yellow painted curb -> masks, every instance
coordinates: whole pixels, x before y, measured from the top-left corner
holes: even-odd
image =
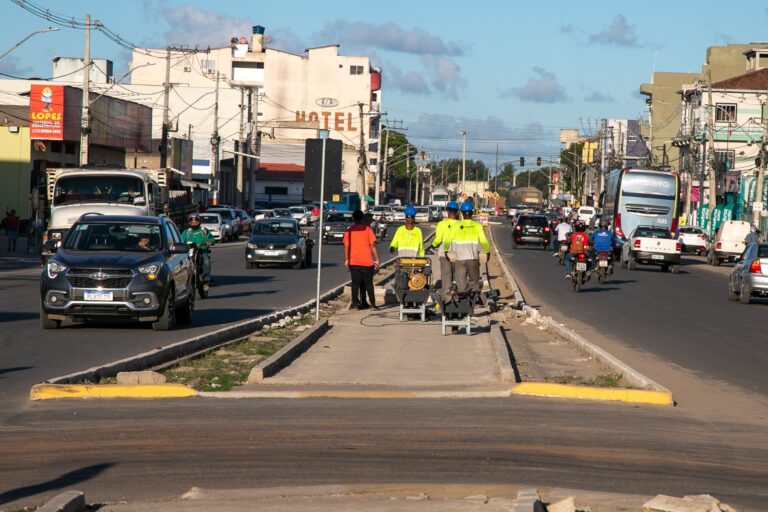
[[[616,388],[605,388],[546,383],[526,382],[515,385],[512,389],[512,394],[583,399],[617,401],[658,405],[673,405],[673,397],[669,391],[658,391]]]
[[[196,396],[198,391],[180,384],[114,385],[98,385],[94,384],[76,385],[38,384],[33,386],[30,392],[30,400],[40,400],[70,398],[137,398],[144,399],[167,398],[180,398]]]

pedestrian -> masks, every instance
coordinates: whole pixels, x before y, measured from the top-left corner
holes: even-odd
[[[490,258],[490,246],[482,226],[477,222],[472,220],[473,206],[470,201],[464,201],[460,207],[462,218],[453,229],[453,233],[447,250],[454,255],[454,279],[456,283],[458,292],[464,293],[481,290],[479,256],[481,252],[486,254],[486,258]]]
[[[423,238],[420,228],[415,226],[415,219],[416,211],[414,207],[410,205],[405,210],[405,225],[399,227],[396,231],[390,244],[390,253],[397,251],[398,257],[424,257]]]
[[[447,257],[445,249],[449,244],[453,233],[453,229],[458,222],[458,204],[454,201],[449,201],[446,206],[446,211],[447,217],[441,220],[436,226],[435,235],[431,246],[438,249],[438,254],[440,266],[441,284],[440,290],[441,296],[447,298],[450,286],[454,279],[454,274],[453,265]]]
[[[364,309],[368,307],[373,310],[379,310],[376,304],[373,283],[373,278],[375,271],[379,264],[379,257],[376,245],[376,238],[372,229],[364,223],[364,214],[360,209],[353,211],[353,217],[355,224],[346,229],[343,237],[345,260],[345,266],[350,270],[352,295],[350,310]],[[368,296],[368,304],[362,300],[366,292]]]
[[[11,209],[10,211],[6,210],[6,215],[3,221],[6,231],[8,242],[7,251],[15,251],[17,243],[19,231],[20,220],[16,213],[16,209]]]

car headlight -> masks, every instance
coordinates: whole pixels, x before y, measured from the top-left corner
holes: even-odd
[[[257,244],[249,243],[247,243],[247,248],[250,249],[258,249]]]
[[[47,274],[50,279],[54,279],[61,273],[65,273],[68,269],[66,266],[61,264],[54,261],[49,261],[46,266]]]
[[[331,227],[327,225],[325,227],[324,225],[324,230],[326,231],[330,231]]]
[[[298,248],[298,245],[296,244],[289,244],[288,246],[287,244],[287,249],[292,250],[294,250]]]
[[[157,278],[157,274],[159,270],[159,265],[155,264],[148,264],[150,265],[145,265],[137,269],[139,273],[143,274],[148,280],[153,280]]]

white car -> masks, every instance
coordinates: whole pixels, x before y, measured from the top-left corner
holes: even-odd
[[[694,252],[698,255],[702,255],[706,250],[709,239],[704,230],[705,229],[695,226],[687,226],[679,228],[679,240],[681,244],[681,249],[683,253],[690,252]]]
[[[639,226],[631,233],[629,238],[622,247],[621,260],[621,267],[632,271],[636,270],[638,264],[661,266],[662,273],[670,271],[674,274],[678,274],[681,254],[681,244],[666,228],[651,226]]]
[[[230,237],[229,227],[223,220],[219,213],[210,213],[207,212],[199,214],[201,221],[201,226],[211,232],[218,242],[223,242],[225,239]]]
[[[708,264],[717,266],[724,262],[735,262],[741,255],[744,251],[746,244],[746,237],[752,230],[750,223],[745,221],[737,221],[729,220],[721,223],[718,228],[713,238],[708,245],[708,249],[707,260]]]
[[[394,207],[393,210],[393,222],[405,222],[405,211],[404,213],[405,208],[403,207]]]
[[[418,206],[414,208],[416,209],[415,221],[421,223],[426,223],[430,222],[431,216],[430,209],[425,206]]]
[[[431,221],[437,222],[441,220],[443,217],[443,213],[441,207],[437,205],[430,205],[428,208],[430,209],[431,215]]]
[[[374,207],[370,210],[376,220],[380,219],[381,215],[383,214],[386,222],[391,224],[394,220],[394,212],[393,207],[386,205],[379,205]]]
[[[289,208],[289,209],[293,218],[298,222],[300,226],[307,226],[310,222],[310,211],[304,206],[293,206]]]

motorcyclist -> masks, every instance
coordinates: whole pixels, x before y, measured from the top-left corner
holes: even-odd
[[[565,276],[566,278],[570,279],[573,267],[573,262],[574,258],[581,254],[589,255],[589,238],[586,232],[586,224],[578,219],[575,224],[575,232],[570,235],[570,247],[565,259],[565,264],[567,272]]]
[[[423,238],[421,229],[415,225],[415,219],[416,211],[414,207],[410,205],[404,210],[405,218],[405,224],[397,229],[390,244],[390,253],[397,251],[398,257],[424,257]]]
[[[216,243],[216,239],[209,230],[201,226],[201,220],[199,214],[193,213],[188,216],[188,228],[182,233],[181,238],[185,243],[194,244],[201,256],[202,270],[202,274],[201,278],[205,288],[209,287],[210,279],[211,266],[210,257],[210,247]]]
[[[593,232],[590,238],[592,242],[595,254],[601,252],[606,252],[612,257],[613,249],[618,243],[618,238],[613,232],[608,229],[608,221],[601,221],[600,224],[599,229]]]
[[[377,235],[378,233],[381,237],[382,240],[386,237],[387,227],[387,222],[385,213],[382,212],[380,215],[376,225]]]
[[[568,236],[572,231],[572,227],[567,221],[565,217],[561,217],[559,222],[554,230],[555,238],[554,236],[555,243],[553,248],[554,252],[553,256],[557,257],[559,250],[559,246],[562,241],[567,241],[569,237]]]

